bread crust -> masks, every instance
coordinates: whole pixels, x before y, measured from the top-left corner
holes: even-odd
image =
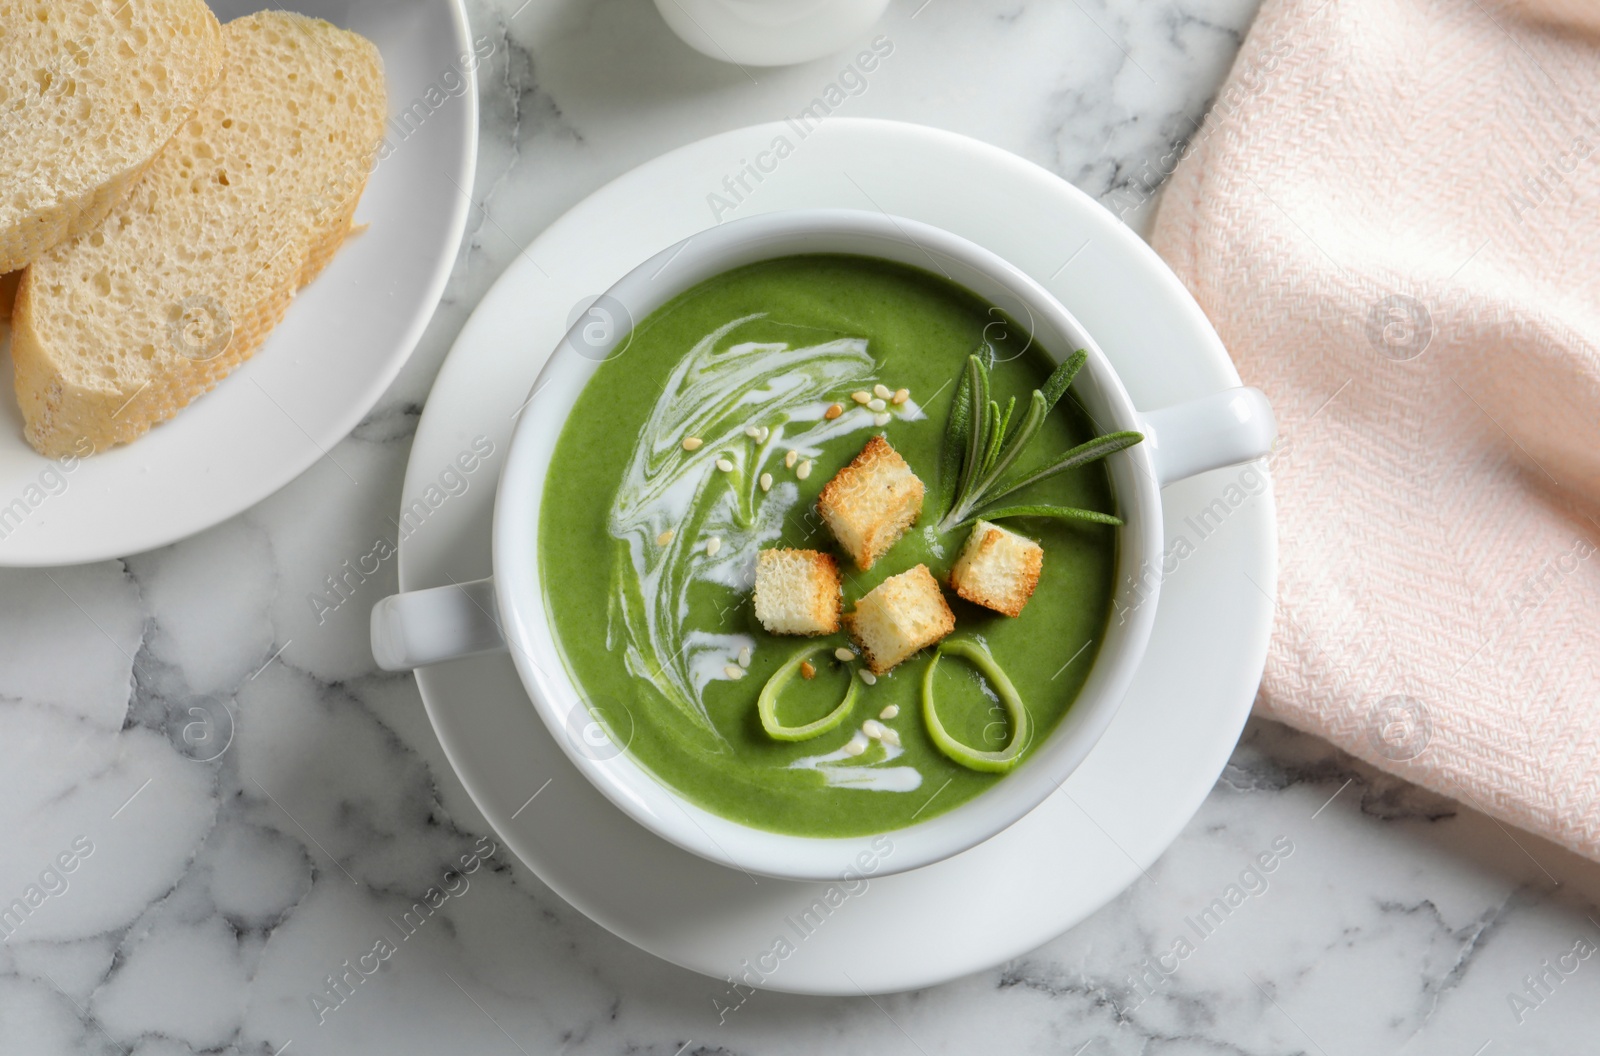
[[[13,308],[21,276],[21,272],[12,272],[0,276],[0,323],[9,323],[13,313]]]
[[[804,549],[767,549],[758,554],[754,600],[757,618],[769,633],[813,636],[835,633],[839,627],[842,598],[841,577],[836,559],[830,554]]]
[[[1018,617],[1036,589],[1042,571],[1043,549],[1035,541],[980,520],[964,545],[950,573],[950,587],[963,599],[1013,618]]]
[[[73,338],[83,333],[66,319],[81,258],[92,255],[96,231],[50,251],[24,273],[15,308],[13,352],[17,398],[23,414],[26,440],[39,452],[53,458],[91,446],[96,452],[133,440],[208,391],[253,354],[283,318],[298,289],[324,268],[351,230],[354,214],[381,143],[386,102],[382,97],[382,65],[375,48],[364,39],[320,21],[280,12],[262,12],[230,22],[221,32],[230,52],[222,82],[197,115],[157,158],[145,183],[107,218],[108,229],[124,220],[174,226],[178,234],[159,233],[159,253],[144,244],[127,251],[145,255],[119,262],[132,277],[150,271],[169,319],[187,322],[191,313],[220,332],[200,355],[182,355],[176,322],[120,330],[121,348],[75,348]],[[377,88],[358,113],[346,115],[363,145],[348,158],[330,151],[308,173],[319,186],[280,190],[278,200],[257,201],[245,187],[227,201],[244,219],[229,219],[228,237],[247,246],[248,280],[232,285],[201,263],[168,266],[196,241],[190,224],[223,222],[210,216],[196,222],[185,215],[176,186],[185,197],[195,156],[270,166],[287,160],[237,155],[241,147],[210,123],[257,112],[251,107],[281,107],[290,86],[265,83],[264,71],[240,64],[255,55],[305,65],[300,92],[317,91],[311,75],[327,66],[375,81]],[[292,216],[297,227],[292,238],[265,245],[249,227],[257,206],[263,214]],[[294,34],[316,34],[320,47],[271,51]],[[145,374],[142,384],[111,372],[111,365],[131,362]],[[143,346],[152,365],[142,369],[134,358]],[[63,292],[59,298],[41,287],[46,283]],[[160,306],[145,304],[151,318]]]
[[[905,572],[889,577],[857,601],[853,612],[845,615],[844,624],[874,675],[882,675],[919,651],[940,641],[955,630],[955,616],[943,596],[937,580],[925,565],[920,564]]]
[[[24,118],[27,108],[0,115],[0,186],[24,170],[36,177],[55,170],[51,176],[27,181],[24,206],[14,211],[0,206],[0,274],[19,270],[52,247],[96,228],[147,170],[166,143],[219,81],[224,55],[221,28],[208,6],[200,0],[164,0],[134,4],[112,11],[98,4],[59,1],[50,5],[55,23],[34,19],[33,5],[0,0],[0,18],[30,37],[7,45],[27,53],[46,46],[57,49],[57,61],[45,72],[50,82],[43,86],[26,78],[34,72],[12,70],[10,78],[46,116],[53,110],[64,112],[81,96],[62,90],[90,60],[102,65],[98,72],[121,85],[139,85],[158,66],[170,94],[147,104],[141,99],[133,122],[124,111],[118,124],[135,143],[127,144],[128,162],[100,172],[84,162],[83,145],[106,130],[98,127],[79,137],[62,156],[29,156],[38,144]],[[168,52],[130,47],[126,55],[109,46],[113,37],[123,44],[141,37],[182,41]],[[154,118],[163,106],[170,107],[169,121],[159,122]],[[75,20],[91,20],[87,29],[74,24]],[[109,116],[95,115],[102,126]],[[175,59],[171,71],[162,63]]]
[[[900,454],[881,436],[872,436],[860,453],[825,485],[818,498],[817,510],[840,544],[862,570],[867,570],[904,535],[920,516],[926,488]]]

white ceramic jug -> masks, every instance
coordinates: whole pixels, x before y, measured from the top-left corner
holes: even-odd
[[[743,65],[772,66],[800,63],[839,52],[866,33],[886,9],[889,0],[655,0],[666,23],[691,47],[717,60]]]

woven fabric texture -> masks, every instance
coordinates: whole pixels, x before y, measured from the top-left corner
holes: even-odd
[[[1579,0],[1267,0],[1210,115],[1181,151],[1160,206],[1152,241],[1208,313],[1246,379],[1273,399],[1282,434],[1272,462],[1280,517],[1282,563],[1274,637],[1256,708],[1420,784],[1600,860],[1600,341],[1600,4]]]

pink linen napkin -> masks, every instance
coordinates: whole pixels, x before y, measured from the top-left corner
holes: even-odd
[[[1595,858],[1600,858],[1600,366],[1600,3],[1584,0],[1267,0],[1211,113],[1183,152],[1163,197],[1152,241],[1210,315],[1245,379],[1271,396],[1283,431],[1274,462],[1283,557],[1275,633],[1257,705],[1261,713],[1318,734],[1370,762]]]

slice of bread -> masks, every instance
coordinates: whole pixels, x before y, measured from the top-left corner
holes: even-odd
[[[839,569],[833,556],[815,551],[796,549],[766,549],[758,553],[754,601],[756,616],[766,630],[771,634],[812,635],[831,634],[838,630],[842,602]]]
[[[296,291],[325,267],[350,230],[354,211],[381,144],[387,105],[380,57],[371,42],[328,23],[282,12],[262,12],[230,22],[222,29],[227,55],[222,81],[100,228],[50,251],[26,270],[15,307],[13,357],[26,438],[42,454],[55,455],[91,444],[96,451],[134,439],[208,390],[252,354],[283,316]]]
[[[0,276],[0,322],[9,322],[20,278],[20,272],[12,272]]]
[[[853,612],[844,617],[846,628],[861,650],[873,674],[882,675],[920,650],[940,641],[954,630],[955,618],[935,578],[925,565],[920,564],[905,572],[888,578],[857,601]]]
[[[220,25],[203,0],[0,0],[0,274],[20,269],[49,248],[98,225],[218,82],[224,54]]]
[[[1042,568],[1044,552],[1038,542],[980,519],[975,525],[950,574],[950,585],[957,595],[970,602],[986,607],[1010,617],[1018,617],[1036,588]]]
[[[902,537],[920,514],[926,489],[902,457],[882,436],[874,436],[857,456],[824,487],[817,502],[818,512],[859,568],[867,570]]]

